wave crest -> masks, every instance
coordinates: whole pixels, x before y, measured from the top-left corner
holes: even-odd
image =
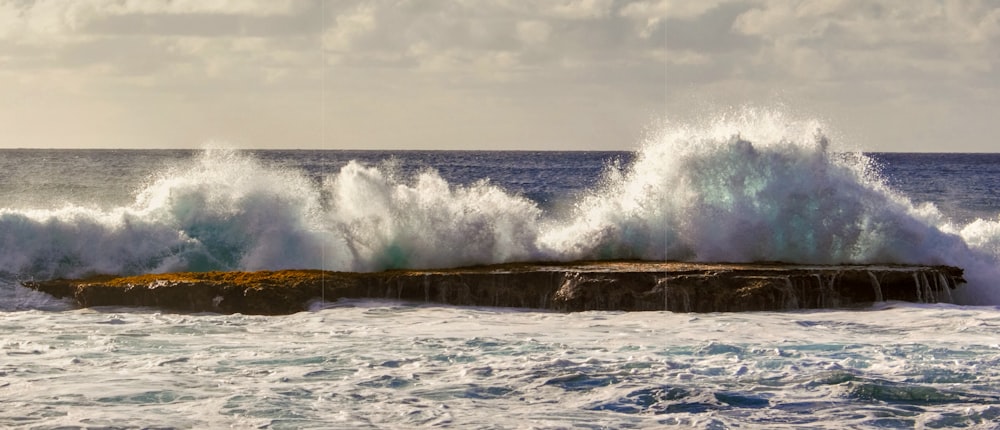
[[[548,231],[543,240],[550,248],[568,252],[575,258],[629,258],[736,262],[777,261],[800,263],[903,263],[944,264],[946,251],[963,248],[960,238],[943,232],[917,217],[912,203],[889,190],[879,178],[871,160],[862,154],[830,152],[828,141],[815,122],[788,122],[772,115],[759,115],[716,123],[707,131],[687,126],[668,129],[651,139],[640,151],[635,163],[623,170],[611,171],[603,186],[591,192],[578,203],[572,218]]]

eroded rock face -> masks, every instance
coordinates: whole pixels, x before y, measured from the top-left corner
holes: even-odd
[[[322,297],[329,302],[341,298],[378,298],[472,306],[491,306],[548,309],[564,311],[606,310],[640,311],[661,310],[683,312],[767,311],[846,307],[888,300],[919,302],[951,302],[950,290],[964,282],[960,268],[941,266],[806,266],[775,264],[708,264],[604,261],[557,264],[509,264],[456,269],[362,273],[308,271],[178,273],[115,278],[106,276],[80,280],[25,281],[25,286],[60,297],[71,297],[81,306],[146,306],[180,311],[261,314],[286,314],[305,310],[310,301]]]
[[[56,280],[36,282],[24,282],[25,286],[60,297],[72,297],[81,307],[106,306],[125,306],[152,307],[182,311],[257,314],[272,315],[293,313],[304,310],[307,303],[314,298],[324,296],[324,286],[330,290],[342,289],[351,284],[340,278],[350,278],[334,272],[310,271],[280,271],[276,272],[231,272],[179,273],[137,276],[133,277],[102,277],[77,280]]]

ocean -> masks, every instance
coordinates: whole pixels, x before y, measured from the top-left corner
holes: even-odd
[[[836,145],[814,123],[770,119],[663,128],[627,152],[381,151],[264,150],[0,150],[0,427],[7,428],[664,428],[1000,428],[1000,192],[1000,154],[857,153]],[[582,312],[561,313],[524,309],[461,307],[377,300],[315,301],[309,311],[285,316],[197,314],[126,308],[83,309],[20,286],[20,281],[104,274],[307,268],[350,271],[449,267],[517,261],[570,261],[581,259],[635,259],[728,262],[775,261],[806,264],[873,263],[945,264],[963,267],[968,283],[954,291],[955,303],[879,302],[865,308],[755,313]]]

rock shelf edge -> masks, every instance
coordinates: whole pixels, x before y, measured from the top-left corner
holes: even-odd
[[[315,300],[335,301],[344,298],[389,299],[466,306],[487,306],[546,309],[567,312],[592,310],[706,312],[777,311],[863,306],[882,301],[951,302],[951,290],[965,282],[961,267],[918,265],[809,265],[774,263],[735,264],[634,261],[590,261],[566,263],[517,263],[435,270],[394,270],[379,272],[340,272],[313,270],[294,270],[241,272],[168,273],[121,277],[111,276],[22,282],[24,286],[61,298],[71,298],[81,307],[110,306],[152,307],[175,311],[278,315],[304,311]]]

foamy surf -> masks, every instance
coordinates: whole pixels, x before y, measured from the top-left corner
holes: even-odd
[[[502,428],[587,426],[609,428],[721,428],[744,427],[837,429],[842,428],[996,428],[1000,353],[995,343],[998,315],[993,309],[892,303],[877,312],[833,311],[798,313],[731,313],[700,315],[650,312],[624,313],[588,312],[563,314],[462,307],[418,306],[406,303],[357,301],[340,303],[337,307],[277,317],[171,314],[116,309],[9,313],[0,321],[0,402],[0,426],[12,428],[109,427],[182,428],[404,428],[423,427]]]

